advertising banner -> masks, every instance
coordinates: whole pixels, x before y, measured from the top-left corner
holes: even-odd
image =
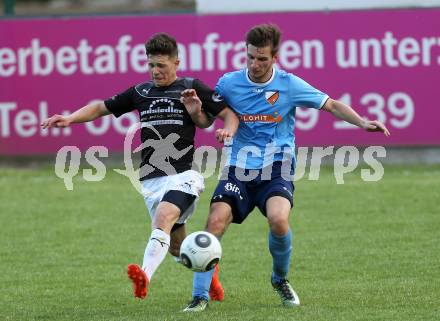
[[[166,32],[176,37],[179,44],[180,66],[179,75],[198,78],[213,87],[222,74],[246,67],[246,50],[243,37],[248,29],[259,23],[276,23],[283,32],[278,59],[278,67],[294,73],[333,98],[341,100],[353,106],[362,116],[383,121],[391,131],[391,137],[387,138],[378,133],[366,133],[334,118],[326,112],[307,109],[297,109],[296,140],[298,146],[355,145],[440,145],[440,127],[437,123],[440,113],[436,93],[440,83],[440,9],[424,10],[396,10],[319,13],[314,12],[199,16],[195,15],[61,18],[57,19],[20,19],[0,21],[0,155],[54,154],[63,146],[72,145],[84,148],[95,145],[105,146],[111,152],[123,151],[124,136],[129,126],[137,121],[137,115],[133,113],[117,119],[110,115],[90,123],[76,125],[69,128],[42,130],[39,125],[43,119],[55,113],[69,113],[92,101],[105,99],[134,85],[149,80],[144,44],[153,33]],[[216,145],[213,131],[222,124],[216,122],[212,128],[197,131],[197,145]]]

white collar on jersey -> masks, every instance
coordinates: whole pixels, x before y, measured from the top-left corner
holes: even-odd
[[[253,82],[250,78],[248,72],[248,68],[245,69],[246,77],[249,83],[256,86],[263,86],[267,85],[272,82],[275,76],[276,70],[275,66],[273,66],[272,73],[272,74],[271,78],[267,81],[263,83],[261,83]]]

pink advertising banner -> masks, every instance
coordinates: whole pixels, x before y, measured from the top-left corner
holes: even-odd
[[[53,154],[66,145],[75,145],[82,149],[95,145],[102,145],[112,152],[122,151],[125,132],[137,119],[135,113],[116,119],[110,116],[66,129],[41,130],[39,124],[44,118],[55,113],[69,113],[94,100],[105,99],[133,85],[149,79],[143,44],[155,32],[168,32],[178,39],[181,62],[179,75],[199,78],[211,86],[226,72],[245,67],[246,54],[243,39],[247,30],[255,24],[270,22],[278,25],[283,32],[278,61],[278,66],[301,77],[333,98],[349,103],[362,115],[383,121],[393,134],[390,138],[363,132],[335,119],[325,112],[303,109],[297,109],[296,141],[298,146],[352,145],[440,145],[439,109],[437,94],[440,82],[440,9],[423,10],[395,10],[322,13],[287,13],[201,16],[193,15],[164,16],[102,17],[0,20],[0,155]],[[212,129],[197,131],[197,145],[216,145]]]

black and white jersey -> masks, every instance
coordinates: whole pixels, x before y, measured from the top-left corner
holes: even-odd
[[[227,105],[218,94],[199,80],[190,78],[179,78],[169,86],[157,87],[150,81],[134,86],[104,101],[106,108],[117,117],[134,110],[138,111],[141,123],[142,158],[140,176],[140,180],[184,172],[192,167],[194,148],[195,125],[185,107],[180,101],[181,92],[186,89],[195,89],[202,103],[203,110],[213,118]]]

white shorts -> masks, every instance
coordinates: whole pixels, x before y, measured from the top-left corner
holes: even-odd
[[[195,210],[197,202],[201,193],[204,189],[204,179],[202,175],[196,171],[192,170],[189,170],[178,174],[148,179],[141,182],[141,191],[151,219],[153,219],[158,205],[168,191],[175,190],[196,196],[195,200],[189,208],[183,213],[180,216],[176,223],[182,224],[186,222],[188,218],[192,215]]]

